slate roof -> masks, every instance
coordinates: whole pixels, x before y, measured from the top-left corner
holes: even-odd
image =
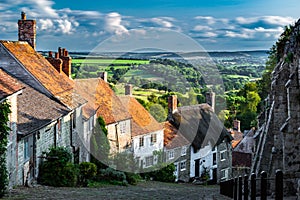
[[[110,124],[125,120],[131,118],[131,116],[122,103],[111,88],[110,88],[109,84],[100,78],[92,78],[90,79],[75,79],[75,91],[79,94],[84,98],[88,100],[88,102],[83,108],[83,113],[86,118],[92,115],[95,110],[97,110],[97,116],[102,116],[106,124]]]
[[[164,127],[164,145],[166,149],[172,149],[188,145],[192,144],[180,133],[176,127],[169,122],[167,121],[168,122],[163,122],[162,124]]]
[[[3,70],[0,67],[0,100],[5,98],[23,89],[23,85],[19,83],[16,79],[12,77]]]
[[[232,140],[231,136],[225,128],[222,122],[221,122],[208,104],[199,104],[197,105],[180,107],[173,113],[172,117],[173,121],[170,121],[189,142],[191,142],[195,150],[199,150],[204,146],[208,145],[209,142],[213,145],[221,143],[224,139],[228,141]]]
[[[79,96],[73,91],[74,87],[74,82],[68,77],[63,73],[60,74],[46,59],[32,48],[28,43],[24,42],[0,41],[2,44],[26,69],[28,71],[54,96],[70,108],[73,109],[85,103],[85,100]]]
[[[129,112],[133,120],[132,121],[132,128],[131,132],[133,137],[140,135],[142,135],[153,132],[161,130],[163,130],[163,126],[159,123],[156,120],[137,100],[133,97],[129,96],[118,96],[125,107]]]
[[[70,111],[68,108],[44,95],[31,87],[27,85],[23,84],[25,87],[23,90],[22,95],[19,95],[17,100],[18,102],[18,121],[17,125],[18,129],[18,133],[22,135],[26,135],[43,127],[63,116],[68,114]]]

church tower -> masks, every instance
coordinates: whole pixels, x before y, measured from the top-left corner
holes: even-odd
[[[34,20],[28,20],[26,19],[26,15],[23,11],[21,14],[21,18],[22,19],[18,20],[18,40],[20,41],[24,41],[28,42],[30,46],[35,49],[36,45],[36,21]]]

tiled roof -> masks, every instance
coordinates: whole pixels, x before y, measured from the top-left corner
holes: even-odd
[[[9,75],[4,71],[0,68],[0,100],[9,96],[19,91],[23,88],[22,84],[21,84],[15,79]]]
[[[240,142],[243,138],[243,133],[239,131],[233,130],[231,131],[230,132],[230,133],[233,138],[232,143],[232,147],[235,148]]]
[[[173,114],[173,123],[183,135],[187,140],[191,142],[193,147],[198,150],[202,147],[207,145],[209,141],[212,145],[219,144],[225,139],[229,142],[232,138],[228,132],[225,128],[223,124],[212,110],[212,108],[207,104],[197,104],[199,105],[187,106],[179,107]]]
[[[120,100],[115,94],[108,84],[103,80],[99,78],[93,78],[89,79],[75,79],[75,92],[79,94],[88,101],[87,105],[83,107],[84,116],[87,118],[92,115],[95,110],[97,110],[97,116],[102,116],[106,124],[109,124],[131,118],[129,113],[123,105]]]
[[[50,93],[57,98],[63,103],[72,109],[77,107],[86,102],[82,99],[80,97],[73,93],[74,82],[68,77],[63,73],[60,74],[45,58],[34,50],[27,42],[23,42],[0,41],[7,50],[26,68],[26,70],[30,72]]]
[[[162,124],[164,127],[164,145],[167,149],[171,149],[188,145],[192,144],[178,131],[178,130],[176,127],[169,122],[167,121],[168,122],[163,122]]]
[[[164,129],[163,128],[163,126],[154,119],[151,115],[134,97],[128,96],[119,96],[119,97],[121,101],[132,117],[133,121],[132,122],[132,128],[131,132],[133,137],[135,136],[142,135],[153,132]]]
[[[24,84],[25,88],[23,90],[22,95],[18,96],[18,122],[17,126],[18,128],[18,132],[24,135],[28,134],[38,129],[67,114],[71,111],[66,107],[59,103],[55,101],[50,99],[50,98],[34,89],[29,86]]]

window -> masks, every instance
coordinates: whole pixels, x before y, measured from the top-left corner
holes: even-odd
[[[144,145],[144,137],[140,137],[139,140],[139,147],[143,147]]]
[[[122,122],[121,124],[120,122],[120,132],[121,134],[125,134],[126,132],[126,122]]]
[[[169,160],[174,159],[174,151],[169,151],[168,154],[168,158]]]
[[[181,156],[185,156],[186,155],[187,147],[185,146],[183,146],[181,150]]]
[[[148,167],[153,165],[153,156],[148,156],[150,157],[146,157],[146,158],[145,161],[146,159],[145,166],[146,167]]]
[[[157,139],[157,135],[155,134],[151,134],[151,144],[152,144],[156,143]]]
[[[222,161],[226,160],[226,151],[222,151],[221,153],[220,151],[220,160]]]
[[[182,161],[180,163],[180,170],[182,171],[186,170],[186,160]]]
[[[216,159],[216,153],[213,153],[213,165],[216,165],[217,164]]]
[[[74,109],[74,111],[71,115],[71,125],[74,130],[76,127],[76,112]]]
[[[228,175],[228,169],[223,169],[225,170],[221,170],[221,179],[227,179]]]
[[[62,120],[60,119],[58,119],[57,122],[57,132],[60,136],[61,132],[61,127],[62,129],[61,124]]]
[[[30,139],[26,138],[24,140],[24,160],[28,160],[30,157],[29,141],[29,140]]]

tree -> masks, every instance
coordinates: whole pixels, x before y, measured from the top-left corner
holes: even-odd
[[[166,120],[167,115],[163,107],[159,104],[152,104],[149,109],[150,114],[159,122],[162,122]]]
[[[8,175],[6,165],[6,154],[8,139],[7,140],[8,134],[8,133],[10,129],[7,125],[9,121],[8,115],[11,113],[10,109],[10,105],[6,102],[4,102],[0,104],[0,150],[0,198],[3,197],[6,191],[8,182]]]

